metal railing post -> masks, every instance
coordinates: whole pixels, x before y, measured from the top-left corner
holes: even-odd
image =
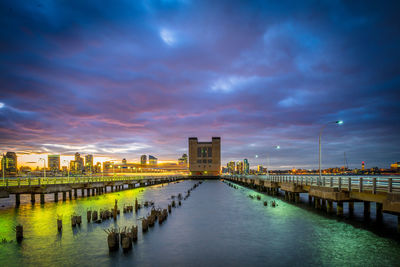
[[[373,191],[372,189],[373,194],[376,194],[377,189],[376,188],[376,177],[373,177]]]
[[[363,179],[361,176],[359,179],[359,192],[363,192]]]
[[[352,181],[352,179],[350,176],[348,179],[348,191],[351,192],[352,188],[352,183],[351,185]]]
[[[391,194],[392,190],[392,178],[388,178],[388,192],[390,192]]]
[[[330,187],[333,187],[333,177],[330,177]]]
[[[342,177],[339,177],[338,182],[338,190],[341,191],[342,187]]]

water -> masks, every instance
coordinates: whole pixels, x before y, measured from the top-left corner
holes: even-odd
[[[397,239],[376,233],[345,220],[339,220],[308,209],[306,204],[298,206],[287,203],[278,198],[262,195],[262,200],[250,199],[248,195],[258,193],[242,187],[236,190],[219,181],[206,181],[192,192],[191,196],[175,209],[163,225],[156,225],[143,235],[139,232],[138,240],[131,253],[125,254],[121,251],[109,254],[104,229],[116,225],[121,227],[139,223],[137,219],[147,214],[149,210],[143,209],[137,214],[121,214],[116,224],[111,220],[101,224],[86,224],[86,209],[90,207],[98,209],[113,206],[114,199],[118,199],[120,208],[125,203],[132,203],[137,196],[139,201],[152,200],[159,206],[165,208],[171,201],[170,196],[186,192],[196,181],[187,181],[182,183],[129,190],[93,197],[58,203],[47,203],[43,206],[26,204],[17,209],[6,207],[0,210],[0,238],[15,239],[15,235],[12,229],[17,222],[23,224],[25,238],[21,245],[14,243],[0,244],[0,266],[7,266],[74,266],[197,266],[287,266],[291,265],[354,266],[398,266],[400,262],[400,244]],[[71,229],[69,216],[74,212],[82,214],[83,222],[81,228]],[[57,214],[63,214],[63,235],[58,234],[56,224]],[[264,207],[262,202],[277,200],[278,208]]]

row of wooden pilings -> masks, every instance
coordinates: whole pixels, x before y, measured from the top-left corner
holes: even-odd
[[[80,188],[76,188],[71,190],[59,192],[54,193],[54,202],[59,202],[59,194],[62,193],[62,201],[67,201],[67,196],[69,200],[78,198],[78,190],[81,192],[80,197],[101,195],[105,193],[121,191],[127,189],[132,189],[136,187],[132,184],[127,184],[127,188],[123,185],[110,185],[102,187]],[[31,193],[31,203],[34,204],[36,203],[36,195],[40,195],[40,204],[45,204],[45,193]],[[15,202],[16,206],[20,206],[20,193],[15,193]],[[140,186],[144,186],[145,184],[141,182]],[[106,189],[109,188],[109,190]]]
[[[113,228],[105,230],[107,234],[107,241],[110,252],[118,251],[121,245],[123,252],[128,252],[133,249],[133,243],[137,242],[138,236],[138,226],[133,226],[131,227],[125,227],[122,231],[119,229]],[[178,194],[178,196],[171,196],[172,202],[164,209],[159,208],[159,209],[152,208],[149,215],[141,219],[141,228],[143,234],[149,231],[149,228],[153,227],[158,220],[159,226],[163,223],[172,212],[172,208],[176,208],[176,203],[175,199],[177,199],[178,205],[180,206],[182,205],[181,200],[186,200],[190,196],[190,192],[199,186],[203,182],[201,181],[195,184],[192,188],[188,190],[184,198],[183,199],[182,194]],[[137,200],[135,203],[135,211],[137,204]]]

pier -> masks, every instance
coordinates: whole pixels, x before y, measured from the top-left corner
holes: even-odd
[[[14,194],[15,196],[15,205],[20,206],[20,198],[21,194],[27,194],[31,196],[31,202],[33,205],[36,201],[36,196],[39,195],[41,204],[45,204],[45,194],[54,194],[54,201],[58,203],[60,194],[62,195],[62,201],[70,200],[78,198],[79,192],[81,197],[88,196],[92,196],[129,189],[177,181],[186,178],[186,176],[180,175],[166,175],[162,176],[116,176],[92,177],[88,176],[74,177],[49,177],[45,178],[41,177],[29,178],[19,178],[7,179],[4,183],[0,184],[0,198],[7,198]]]
[[[337,216],[343,216],[344,203],[348,208],[350,216],[354,210],[354,202],[362,202],[364,206],[364,215],[365,219],[369,219],[371,214],[370,207],[372,202],[376,202],[376,218],[377,222],[382,221],[384,212],[398,216],[398,230],[400,233],[400,177],[389,177],[385,176],[371,177],[347,176],[323,176],[320,181],[317,176],[287,175],[282,176],[278,175],[271,175],[267,176],[224,176],[223,178],[229,181],[266,192],[272,195],[278,195],[280,191],[284,192],[285,200],[296,203],[300,201],[300,194],[307,193],[309,204],[314,206],[315,208],[324,210],[328,213],[333,213],[334,203],[336,203],[336,212]]]

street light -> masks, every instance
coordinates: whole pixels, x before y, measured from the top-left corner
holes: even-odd
[[[63,160],[63,163],[67,163],[67,169],[68,183],[70,180],[69,165],[69,163],[70,165],[69,160]]]
[[[342,125],[343,123],[342,119],[337,121],[329,122],[322,126],[320,130],[319,139],[319,178],[317,183],[318,187],[321,183],[321,139],[322,133],[326,126],[332,123],[334,123],[338,125]]]
[[[3,187],[5,183],[5,163],[6,159],[4,154],[1,156],[3,156],[2,159],[2,169],[3,183]]]
[[[269,153],[267,153],[267,177],[269,177],[269,168],[270,158]],[[277,150],[281,149],[280,148],[280,147],[281,146],[277,145],[273,147]]]
[[[44,178],[46,178],[46,172],[45,159],[44,158],[40,158],[38,161],[38,162],[43,161],[43,165],[44,163],[43,167],[44,165]]]

